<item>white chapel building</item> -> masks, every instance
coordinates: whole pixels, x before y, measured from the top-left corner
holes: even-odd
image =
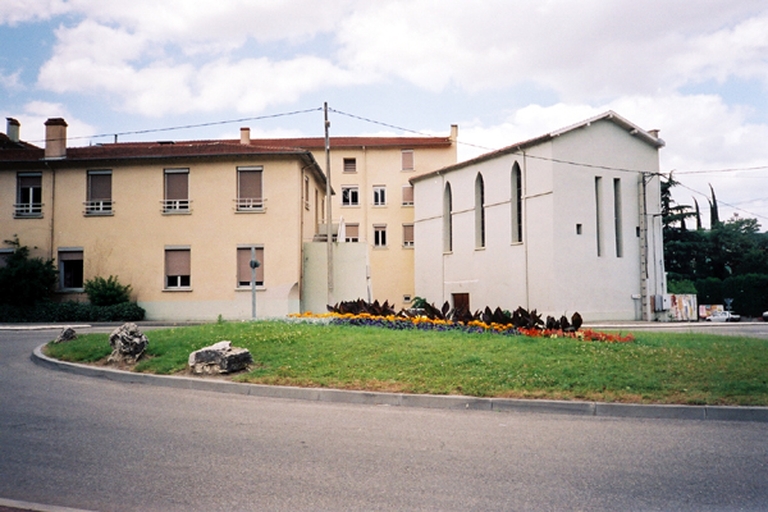
[[[577,124],[410,179],[414,187],[415,294],[434,304],[465,305],[472,311],[487,307],[513,310],[520,306],[558,317],[578,311],[586,321],[617,320],[655,320],[658,298],[666,293],[660,199],[659,150],[665,145],[656,130],[644,130],[613,112],[607,112]]]

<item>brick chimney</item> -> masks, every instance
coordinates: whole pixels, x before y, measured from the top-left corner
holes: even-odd
[[[20,132],[20,124],[18,120],[9,117],[7,120],[7,127],[6,134],[12,142],[19,142]]]
[[[240,130],[240,143],[243,145],[250,145],[250,128],[248,127],[241,127]]]
[[[66,158],[66,143],[67,145],[66,132],[67,124],[63,118],[49,118],[45,123],[46,128],[45,159],[61,159]]]

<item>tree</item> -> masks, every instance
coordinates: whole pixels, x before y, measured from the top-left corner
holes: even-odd
[[[15,236],[13,240],[5,240],[5,244],[11,245],[14,249],[12,254],[6,258],[4,267],[0,268],[0,303],[26,307],[50,296],[55,290],[58,278],[57,272],[52,260],[44,260],[40,258],[29,258],[30,249],[20,244],[19,239]]]

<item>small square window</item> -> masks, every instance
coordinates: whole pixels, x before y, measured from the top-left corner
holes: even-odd
[[[582,233],[582,225],[581,223],[577,223],[576,226],[576,233],[577,235],[581,235]]]
[[[355,173],[357,172],[356,167],[356,159],[354,158],[344,158],[343,161],[343,172],[346,173]]]
[[[359,206],[359,191],[358,186],[342,186],[342,206]]]

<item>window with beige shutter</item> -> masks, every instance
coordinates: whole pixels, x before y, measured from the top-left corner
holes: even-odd
[[[414,206],[414,190],[413,186],[409,185],[404,185],[402,188],[402,206]]]
[[[414,224],[403,224],[403,247],[410,248],[414,246]]]
[[[14,216],[17,218],[32,217],[43,217],[42,206],[42,173],[37,172],[33,173],[17,173],[17,199],[14,205]]]
[[[252,253],[252,248],[255,249],[255,258],[259,265],[256,269],[255,284],[258,286],[264,286],[264,248],[261,246],[239,246],[237,249],[237,285],[240,287],[251,287],[252,270],[250,264]]]
[[[402,171],[411,171],[415,169],[414,162],[414,153],[413,149],[403,149],[401,153],[402,161]]]
[[[111,215],[113,212],[112,187],[112,170],[94,170],[87,172],[87,194],[84,213],[88,216],[105,215]]]
[[[253,167],[237,167],[237,188],[236,211],[262,211],[264,208],[263,185],[263,169],[260,165]]]
[[[350,224],[345,224],[345,242],[359,242],[359,224],[355,223]]]
[[[189,169],[164,169],[164,190],[163,213],[190,213],[189,184]]]
[[[191,285],[191,250],[187,248],[172,249],[165,249],[165,285],[166,289],[172,289],[189,288]]]

